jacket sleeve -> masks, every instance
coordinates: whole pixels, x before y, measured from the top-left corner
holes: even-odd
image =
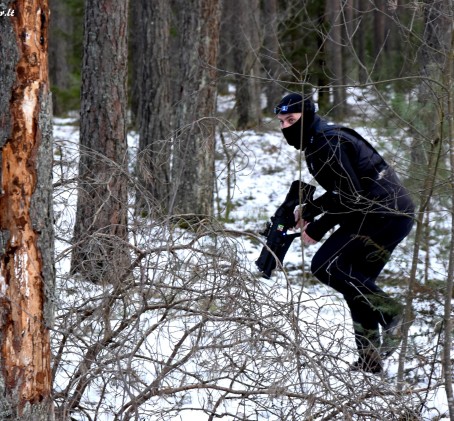
[[[338,215],[325,213],[318,219],[308,224],[305,231],[311,238],[319,242],[325,234],[332,228],[339,223],[339,219]]]

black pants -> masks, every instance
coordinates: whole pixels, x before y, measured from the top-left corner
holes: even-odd
[[[330,286],[343,295],[350,309],[354,327],[356,343],[359,351],[371,345],[378,348],[380,343],[379,325],[385,326],[397,315],[403,311],[403,306],[379,288],[376,284],[376,279],[389,259],[393,250],[409,234],[414,221],[408,216],[386,216],[370,215],[357,222],[343,225],[332,234],[322,245],[313,258],[311,268],[313,274],[323,283]]]

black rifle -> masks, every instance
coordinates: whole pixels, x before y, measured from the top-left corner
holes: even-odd
[[[288,234],[287,230],[295,226],[294,211],[296,206],[305,204],[312,200],[316,187],[297,180],[293,182],[287,195],[284,202],[280,205],[263,232],[261,234],[266,237],[267,241],[261,252],[256,264],[263,277],[269,279],[277,264],[276,258],[282,264],[285,256],[293,240],[301,235],[300,233]],[[302,218],[308,221],[312,219],[309,213],[303,212]]]

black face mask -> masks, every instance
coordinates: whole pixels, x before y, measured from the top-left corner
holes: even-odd
[[[300,117],[295,123],[288,127],[282,129],[282,132],[289,145],[293,146],[298,150],[304,149],[304,144],[303,140],[304,138],[302,130],[301,123],[302,119]]]

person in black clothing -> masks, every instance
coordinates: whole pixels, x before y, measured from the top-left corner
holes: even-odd
[[[329,123],[316,114],[313,102],[297,94],[289,94],[283,98],[275,109],[284,137],[290,145],[304,152],[309,172],[327,192],[295,212],[296,226],[302,229],[302,237],[305,244],[316,244],[332,228],[339,226],[321,246],[314,256],[311,265],[311,271],[319,280],[342,294],[348,305],[351,313],[359,358],[350,369],[376,373],[383,371],[382,359],[390,355],[398,346],[402,337],[403,306],[377,286],[376,280],[396,246],[410,233],[413,223],[414,205],[408,192],[401,183],[393,169],[365,139],[352,129]],[[380,325],[383,330],[380,338]]]

